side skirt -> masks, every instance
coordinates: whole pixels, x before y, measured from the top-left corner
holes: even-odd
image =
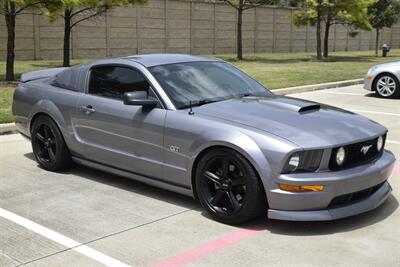
[[[189,187],[178,185],[173,184],[166,181],[161,180],[157,178],[149,177],[134,173],[130,172],[131,171],[124,170],[110,166],[99,163],[73,156],[72,158],[74,162],[92,168],[100,170],[116,175],[124,177],[147,184],[153,186],[163,189],[181,194],[192,197],[194,197],[191,188]]]

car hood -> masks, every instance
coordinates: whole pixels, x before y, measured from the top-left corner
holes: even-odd
[[[377,123],[357,114],[337,108],[309,101],[293,98],[273,95],[266,97],[250,97],[234,99],[207,104],[199,107],[195,109],[195,113],[236,123],[261,130],[288,140],[302,147],[327,147],[351,143],[372,138],[385,133],[386,128]]]

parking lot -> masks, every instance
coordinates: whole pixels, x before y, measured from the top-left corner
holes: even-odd
[[[331,222],[290,222],[269,220],[265,217],[245,225],[229,226],[210,220],[196,201],[190,198],[88,168],[78,166],[64,173],[51,173],[38,168],[31,151],[30,143],[18,135],[0,136],[0,266],[100,266],[105,264],[112,266],[226,266],[307,265],[323,266],[336,265],[400,266],[400,212],[398,208],[400,196],[400,161],[398,161],[390,179],[393,191],[388,200],[376,210],[353,217]],[[346,109],[363,115],[386,126],[389,130],[386,148],[390,150],[400,159],[400,100],[387,100],[378,98],[357,86],[295,94],[290,96],[312,100]]]

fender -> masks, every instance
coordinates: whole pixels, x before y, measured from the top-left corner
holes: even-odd
[[[195,140],[190,148],[187,170],[189,175],[188,180],[192,180],[192,175],[194,164],[200,153],[211,147],[222,146],[230,148],[242,154],[254,167],[259,175],[265,189],[268,178],[272,177],[272,171],[271,166],[258,144],[248,136],[238,131],[232,132],[226,132],[214,131],[205,133]],[[195,188],[192,185],[192,191]],[[193,194],[195,195],[194,190]]]
[[[382,74],[386,74],[384,73],[390,74],[394,76],[400,80],[400,75],[392,70],[392,69],[389,68],[385,68],[381,71],[380,71],[378,75],[375,76],[378,76]],[[375,78],[376,80],[376,77]]]

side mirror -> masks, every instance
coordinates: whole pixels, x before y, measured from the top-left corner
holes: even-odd
[[[158,102],[157,98],[150,97],[146,91],[131,91],[133,92],[128,92],[124,93],[123,98],[123,103],[126,105],[134,105],[146,107],[153,107],[157,106]]]

